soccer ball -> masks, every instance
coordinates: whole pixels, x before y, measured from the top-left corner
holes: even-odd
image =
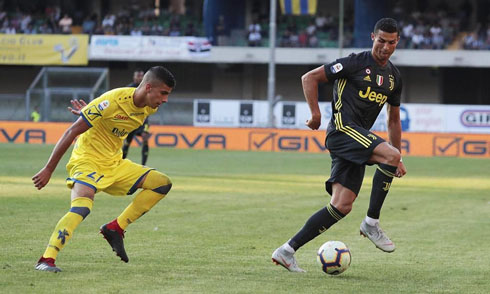
[[[347,270],[350,265],[351,261],[351,254],[349,249],[343,242],[339,241],[328,241],[321,246],[318,251],[317,256],[317,260],[322,267],[322,270],[326,273],[332,275],[338,275]]]

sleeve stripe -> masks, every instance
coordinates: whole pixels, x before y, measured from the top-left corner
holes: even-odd
[[[82,112],[80,115],[87,124],[91,127],[93,126],[88,120]]]

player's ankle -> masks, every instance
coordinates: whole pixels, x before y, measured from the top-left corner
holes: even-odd
[[[107,228],[118,232],[118,233],[122,235],[124,234],[124,230],[122,229],[117,221],[117,218],[107,224]]]
[[[374,226],[379,223],[379,219],[375,219],[368,216],[366,216],[365,219],[365,221],[368,225],[373,226]]]

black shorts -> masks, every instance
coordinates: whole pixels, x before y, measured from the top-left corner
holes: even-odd
[[[352,190],[357,196],[360,190],[364,176],[365,170],[365,166],[371,157],[375,147],[386,141],[369,131],[357,126],[351,126],[349,127],[344,127],[343,130],[335,130],[328,133],[325,144],[330,153],[332,159],[331,176],[326,182],[326,189],[329,194],[332,194],[332,183],[337,182],[341,184],[345,187]]]

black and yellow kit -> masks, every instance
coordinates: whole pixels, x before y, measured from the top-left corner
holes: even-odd
[[[330,152],[332,159],[332,170],[330,179],[326,183],[327,190],[331,195],[331,183],[338,182],[350,189],[358,195],[362,183],[365,167],[375,147],[385,141],[370,131],[385,103],[395,106],[399,106],[402,87],[401,76],[398,69],[389,61],[386,66],[382,67],[375,62],[370,51],[367,51],[341,58],[324,66],[328,81],[334,83],[332,106],[332,117],[327,129],[326,147]]]

